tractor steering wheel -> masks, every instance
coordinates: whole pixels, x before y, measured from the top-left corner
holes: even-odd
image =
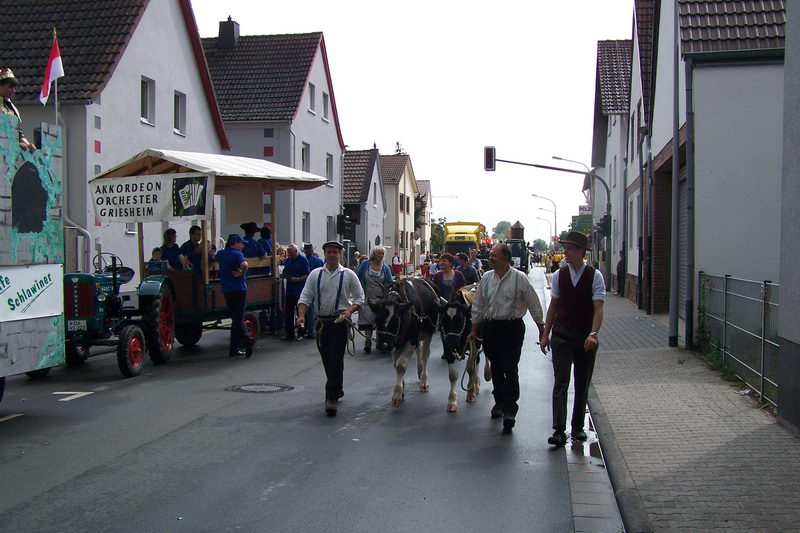
[[[124,266],[124,265],[120,257],[108,252],[101,252],[94,256],[92,263],[94,268],[96,272],[102,272],[106,267],[110,267],[109,263],[104,256],[116,257],[117,261],[117,269]]]

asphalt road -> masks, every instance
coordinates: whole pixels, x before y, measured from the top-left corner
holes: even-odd
[[[538,349],[533,321],[526,317],[527,333],[521,365],[522,405],[513,434],[502,434],[500,420],[490,420],[491,384],[484,383],[477,403],[468,405],[460,389],[458,413],[447,413],[447,367],[436,339],[429,366],[431,393],[418,392],[415,372],[408,373],[406,401],[399,409],[389,405],[394,376],[390,355],[358,353],[345,361],[345,394],[336,418],[324,416],[324,374],[313,340],[286,344],[275,337],[261,338],[251,360],[229,360],[226,355],[227,332],[209,332],[194,350],[179,348],[170,364],[156,367],[148,364],[140,377],[125,380],[119,375],[113,355],[94,357],[81,369],[58,368],[43,380],[33,381],[21,376],[9,378],[0,411],[0,529],[5,532],[221,532],[225,531],[368,532],[573,531],[567,464],[563,453],[555,452],[545,443],[550,431],[551,365]],[[292,391],[269,394],[227,392],[225,387],[252,383],[276,383],[294,386]],[[545,298],[541,268],[530,276],[541,297]],[[72,399],[61,393],[93,393]]]

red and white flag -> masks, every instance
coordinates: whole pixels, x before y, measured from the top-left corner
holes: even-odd
[[[40,93],[40,102],[45,106],[49,97],[51,83],[56,80],[56,79],[65,75],[57,39],[54,34],[54,38]]]

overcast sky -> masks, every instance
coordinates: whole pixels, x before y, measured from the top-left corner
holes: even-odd
[[[500,220],[521,221],[526,228],[526,239],[546,238],[550,226],[536,217],[552,218],[550,203],[530,196],[532,192],[553,199],[557,205],[559,230],[564,230],[585,199],[580,192],[583,176],[503,164],[493,173],[483,172],[482,147],[496,145],[498,158],[559,166],[550,156],[558,155],[590,164],[597,40],[631,38],[632,0],[535,0],[486,2],[433,0],[400,2],[307,0],[299,2],[192,0],[202,37],[217,36],[219,22],[230,16],[240,24],[241,35],[324,32],[338,112],[345,143],[352,149],[371,148],[374,141],[383,154],[393,153],[397,141],[411,157],[417,179],[431,179],[433,195],[433,216],[451,220],[480,221],[490,229]]]

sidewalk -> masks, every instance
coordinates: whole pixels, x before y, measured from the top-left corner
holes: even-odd
[[[694,353],[667,347],[667,328],[622,297],[609,295],[605,307],[605,315],[590,397],[590,409],[599,433],[609,471],[628,533],[643,531],[800,531],[800,440],[708,368]]]

